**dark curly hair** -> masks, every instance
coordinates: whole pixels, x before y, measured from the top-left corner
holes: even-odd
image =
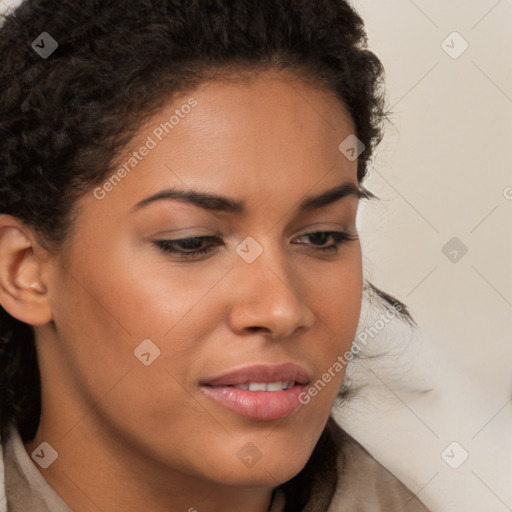
[[[370,159],[382,137],[384,119],[383,68],[377,57],[368,50],[363,21],[345,0],[80,0],[27,0],[5,18],[0,31],[0,51],[3,63],[0,69],[0,213],[14,215],[36,231],[47,244],[59,248],[72,234],[76,200],[104,180],[115,168],[116,158],[134,136],[141,124],[179,93],[193,89],[210,80],[272,69],[334,92],[350,113],[355,125],[355,132],[366,148],[358,159],[357,178],[360,183],[365,179]],[[13,318],[0,307],[0,432],[5,436],[8,423],[15,423],[24,441],[32,439],[37,431],[41,411],[39,374],[32,327]],[[47,58],[41,58],[30,45],[43,32],[48,32],[58,43],[58,48]],[[370,288],[387,304],[401,304],[401,318],[413,320],[401,302],[369,284]]]

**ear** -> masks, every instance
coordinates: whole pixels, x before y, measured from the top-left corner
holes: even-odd
[[[11,316],[23,322],[33,326],[47,324],[52,318],[47,287],[43,279],[43,265],[48,252],[38,243],[35,233],[15,217],[6,214],[0,216],[0,303]]]

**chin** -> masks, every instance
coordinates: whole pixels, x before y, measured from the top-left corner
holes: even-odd
[[[226,465],[222,464],[219,469],[220,473],[215,476],[230,474],[223,482],[225,485],[245,487],[274,487],[283,484],[298,474],[306,464],[309,458],[307,453],[302,457],[298,457],[296,452],[292,456],[276,449],[272,457],[273,458],[261,459],[251,465],[242,463]]]

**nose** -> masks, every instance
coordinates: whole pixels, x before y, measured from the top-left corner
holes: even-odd
[[[235,290],[229,312],[228,319],[231,329],[240,336],[260,331],[273,339],[283,339],[309,330],[315,321],[315,314],[302,299],[298,276],[293,275],[290,263],[283,257],[270,257],[268,251],[264,251],[254,262],[249,264],[244,261],[239,261],[235,270]]]

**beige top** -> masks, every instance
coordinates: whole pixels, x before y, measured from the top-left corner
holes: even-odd
[[[381,465],[355,440],[340,429],[337,434],[342,441],[340,452],[337,459],[338,479],[334,495],[329,500],[330,490],[320,482],[314,483],[311,497],[302,512],[428,512],[427,508],[399,481],[386,469]],[[17,430],[11,427],[10,435],[7,442],[3,445],[3,460],[5,468],[5,484],[8,512],[73,512],[48,484],[27,453]],[[277,490],[269,512],[285,512],[285,495],[281,490]]]

